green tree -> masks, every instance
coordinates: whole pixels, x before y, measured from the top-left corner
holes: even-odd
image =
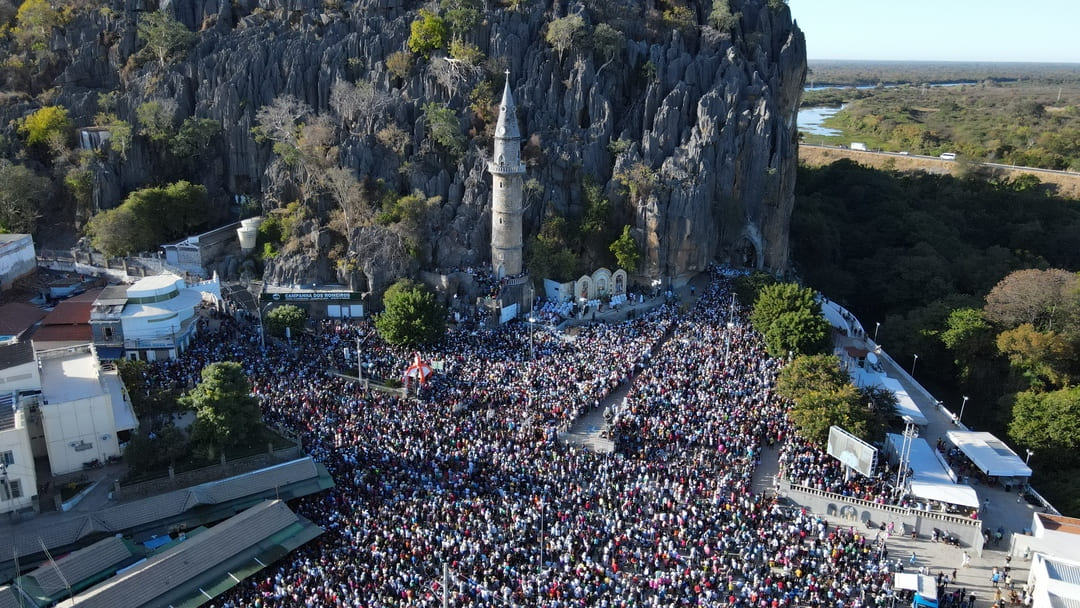
[[[722,32],[732,32],[741,19],[741,13],[732,13],[729,4],[728,0],[714,0],[712,9],[709,16],[709,24],[716,29]]]
[[[23,135],[28,146],[44,148],[57,138],[66,141],[70,138],[73,126],[66,109],[60,106],[45,106],[34,112],[22,120],[18,128],[18,132]]]
[[[606,23],[601,23],[595,27],[591,40],[595,52],[601,64],[597,71],[597,76],[621,54],[626,44],[624,35],[614,27]]]
[[[942,342],[955,358],[955,362],[962,378],[966,380],[971,377],[973,368],[981,358],[992,356],[995,349],[994,332],[990,324],[984,319],[982,310],[973,308],[955,309],[950,313],[947,322],[947,329],[940,334]]]
[[[196,42],[196,34],[190,31],[181,23],[163,10],[141,14],[138,25],[138,38],[145,43],[144,49],[158,61],[160,67],[164,68],[168,60],[177,58]]]
[[[755,303],[751,318],[754,328],[763,335],[769,353],[774,356],[785,356],[789,351],[798,354],[812,354],[825,349],[829,335],[829,325],[821,312],[821,305],[816,299],[814,290],[801,287],[794,283],[780,283],[763,287]]]
[[[445,20],[454,39],[461,39],[474,30],[481,23],[483,4],[478,0],[442,0],[441,5],[445,16]]]
[[[16,15],[16,25],[12,32],[15,38],[23,48],[33,51],[44,51],[48,49],[48,43],[51,37],[53,28],[62,26],[70,20],[70,14],[66,11],[53,6],[48,0],[26,0],[19,5]]]
[[[466,140],[461,130],[457,114],[453,109],[441,105],[435,102],[431,102],[423,105],[424,114],[429,133],[432,139],[456,160],[461,158],[465,151],[466,145]]]
[[[446,313],[444,307],[436,301],[434,295],[421,285],[406,279],[401,279],[392,285],[383,296],[384,310],[375,317],[375,326],[381,338],[388,343],[403,346],[416,346],[436,343],[442,339],[446,330]]]
[[[285,304],[272,309],[266,314],[265,323],[271,334],[277,336],[282,337],[286,335],[286,328],[290,329],[292,335],[296,335],[303,328],[308,316],[305,310],[297,306],[290,304]]]
[[[559,56],[560,63],[565,52],[578,42],[584,32],[585,23],[580,15],[575,14],[562,18],[556,19],[549,23],[544,39],[554,48]]]
[[[870,411],[863,400],[863,396],[851,383],[830,391],[812,391],[801,396],[789,411],[789,416],[801,435],[808,440],[822,447],[826,445],[830,427],[835,425],[864,440],[869,440],[872,434],[868,423]]]
[[[202,369],[201,381],[194,389],[180,398],[181,404],[195,412],[196,418],[191,430],[193,442],[204,450],[209,459],[215,459],[221,450],[252,445],[264,437],[261,411],[257,400],[251,393],[251,388],[242,366],[236,362],[215,362]]]
[[[1063,387],[1071,383],[1072,371],[1074,364],[1074,349],[1072,343],[1059,333],[1050,331],[1042,332],[1036,330],[1033,325],[1026,323],[1014,329],[1004,331],[997,336],[997,348],[1009,358],[1010,363],[1028,382],[1031,388],[1040,389]]]
[[[734,282],[734,288],[739,301],[745,304],[750,304],[756,301],[762,289],[767,286],[775,284],[778,282],[774,276],[764,271],[756,270],[748,274],[737,277]]]
[[[636,243],[630,233],[630,226],[625,224],[623,230],[619,238],[612,242],[609,248],[611,252],[616,258],[617,265],[630,273],[636,272],[640,257],[640,252]]]
[[[221,122],[211,119],[199,119],[189,116],[181,125],[175,136],[170,139],[168,145],[169,152],[180,159],[191,160],[197,159],[222,132]]]
[[[50,198],[52,191],[51,183],[48,178],[38,175],[24,165],[16,165],[5,159],[0,159],[0,232],[25,233],[32,234],[35,230],[43,206]]]
[[[189,448],[188,442],[184,433],[174,425],[169,424],[154,431],[150,434],[134,433],[129,440],[124,450],[124,457],[130,471],[135,474],[144,474],[163,470],[188,454]]]
[[[1013,419],[1009,426],[1009,436],[1020,445],[1059,454],[1063,457],[1075,462],[1077,458],[1073,455],[1080,446],[1080,387],[1070,387],[1048,393],[1024,392],[1017,394],[1012,402]]]
[[[205,187],[181,181],[162,187],[146,188],[132,192],[119,207],[98,213],[88,223],[86,230],[94,247],[110,255],[125,255],[134,251],[143,251],[156,248],[160,243],[185,235],[192,229],[205,224],[210,210]]]
[[[573,278],[578,267],[578,259],[571,246],[570,228],[565,218],[558,216],[550,216],[544,221],[538,234],[529,244],[526,251],[527,265],[532,276],[541,285],[544,278],[548,278],[562,282]]]
[[[834,355],[817,354],[798,356],[782,369],[777,378],[776,385],[777,395],[793,401],[798,401],[802,395],[812,392],[827,392],[834,391],[851,381],[847,373],[841,368],[839,359]]]
[[[140,104],[136,109],[136,117],[140,126],[139,133],[156,143],[170,142],[175,132],[174,123],[178,105],[173,100],[152,100]]]
[[[433,51],[444,48],[446,44],[447,30],[445,21],[434,13],[426,9],[419,9],[417,19],[413,21],[410,27],[410,36],[407,43],[410,50],[425,58],[429,58]]]

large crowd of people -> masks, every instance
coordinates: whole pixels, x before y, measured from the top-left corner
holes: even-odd
[[[202,366],[219,359],[242,362],[269,423],[301,434],[305,448],[333,474],[336,487],[291,505],[327,533],[208,603],[218,608],[308,606],[441,606],[446,595],[450,606],[545,606],[550,608],[691,605],[860,607],[886,602],[890,564],[886,547],[852,528],[838,527],[754,490],[754,470],[764,450],[798,441],[771,387],[783,362],[769,357],[732,298],[728,282],[718,271],[692,307],[674,300],[625,322],[592,324],[564,332],[516,324],[494,330],[451,331],[441,346],[421,353],[424,359],[443,362],[442,371],[410,398],[370,390],[330,370],[357,368],[356,350],[365,373],[391,377],[408,367],[414,353],[381,343],[367,321],[319,325],[287,346],[272,342],[261,348],[256,331],[226,324],[224,332],[205,334],[179,361],[155,365],[155,374],[179,387],[195,383]],[[560,444],[557,432],[605,401],[623,385],[626,397],[612,406],[613,454],[601,454]],[[805,446],[790,453],[802,459]]]

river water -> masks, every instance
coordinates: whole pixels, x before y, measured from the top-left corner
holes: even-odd
[[[809,135],[826,136],[836,136],[841,135],[841,131],[835,129],[822,126],[823,121],[841,111],[844,107],[813,107],[799,109],[797,116],[798,130]]]

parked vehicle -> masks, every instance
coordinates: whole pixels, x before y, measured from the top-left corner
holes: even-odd
[[[852,142],[850,145],[850,149],[853,150],[863,151],[867,151],[867,144],[860,142]]]
[[[957,154],[952,152],[941,153],[940,158],[944,160],[955,160],[957,156]]]

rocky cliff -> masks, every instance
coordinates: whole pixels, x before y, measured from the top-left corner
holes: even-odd
[[[236,193],[260,197],[267,209],[306,194],[295,174],[284,175],[270,144],[252,136],[257,110],[289,94],[325,117],[333,130],[328,159],[383,192],[438,197],[405,240],[370,222],[352,228],[343,249],[321,235],[330,214],[326,202],[307,201],[321,220],[303,222],[310,234],[267,266],[268,280],[287,283],[345,280],[362,289],[379,290],[396,273],[484,264],[489,256],[489,178],[483,167],[491,146],[477,90],[486,79],[500,91],[503,69],[508,70],[526,148],[530,183],[525,234],[534,235],[545,215],[557,214],[578,222],[584,213],[583,182],[597,183],[611,203],[611,224],[629,224],[643,254],[638,280],[685,277],[715,259],[775,270],[785,269],[796,166],[796,111],[806,74],[805,41],[781,0],[729,0],[735,22],[721,31],[710,25],[711,1],[597,0],[551,3],[523,0],[510,6],[478,4],[481,19],[460,38],[482,52],[480,67],[467,69],[438,50],[429,59],[417,54],[408,72],[388,67],[394,53],[407,49],[411,25],[423,4],[397,0],[361,0],[340,5],[333,0],[164,0],[160,7],[199,35],[186,55],[163,68],[150,61],[133,67],[130,57],[141,46],[133,28],[141,12],[153,9],[141,0],[124,0],[108,18],[95,11],[68,25],[56,45],[70,54],[57,101],[72,109],[80,124],[90,124],[98,92],[120,90],[116,114],[136,124],[135,107],[149,99],[175,99],[178,116],[219,120],[224,131],[199,161],[200,180],[227,201]],[[98,174],[108,199],[155,180],[164,159],[137,136],[125,160],[115,158]],[[331,105],[331,90],[336,80],[371,83],[381,103],[363,120],[346,121]],[[431,101],[454,110],[467,143],[462,155],[448,154],[432,141],[422,107]],[[546,36],[552,21],[576,15],[583,26],[564,48],[555,49]],[[591,36],[602,22],[614,26],[621,36],[613,51],[600,49]],[[410,137],[395,151],[375,134],[394,124]]]

